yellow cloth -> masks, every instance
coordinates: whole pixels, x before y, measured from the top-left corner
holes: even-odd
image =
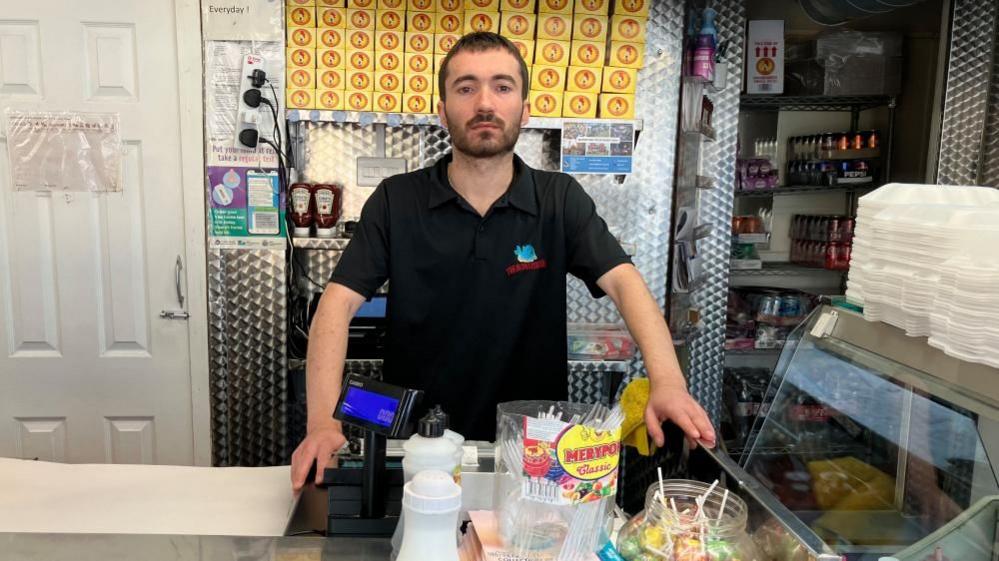
[[[625,419],[622,425],[622,444],[635,447],[642,456],[649,456],[654,452],[655,446],[650,441],[645,427],[644,414],[648,403],[650,391],[650,384],[648,378],[638,378],[631,381],[622,393],[620,403],[625,414]]]

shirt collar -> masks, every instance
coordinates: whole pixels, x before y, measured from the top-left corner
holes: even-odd
[[[532,215],[538,215],[538,207],[533,170],[515,153],[513,157],[514,173],[514,178],[507,192],[497,201],[496,206],[506,206],[502,203],[506,201],[513,207]],[[447,167],[452,160],[452,155],[448,154],[436,163],[432,172],[432,187],[429,198],[429,208],[433,209],[458,198],[458,194],[450,184],[447,174]]]

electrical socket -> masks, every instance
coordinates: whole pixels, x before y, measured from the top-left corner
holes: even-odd
[[[260,70],[267,71],[267,60],[262,55],[250,53],[243,58],[237,102],[237,116],[234,143],[237,148],[249,148],[240,142],[240,134],[245,130],[250,129],[257,130],[259,135],[260,130],[269,131],[273,126],[273,119],[267,107],[263,105],[257,108],[248,107],[243,99],[245,92],[254,88],[250,77],[254,70]]]

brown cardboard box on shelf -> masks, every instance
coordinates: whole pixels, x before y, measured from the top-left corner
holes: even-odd
[[[344,110],[353,111],[373,111],[373,91],[364,91],[346,90],[344,94]]]
[[[650,3],[651,5],[652,0],[615,0],[614,13],[620,15],[624,15],[626,14],[644,17],[648,17]]]
[[[500,0],[464,0],[465,11],[476,11],[499,12],[501,3]]]
[[[346,68],[346,51],[342,48],[333,48],[331,49],[317,49],[316,54],[317,68],[321,70],[326,69],[337,69],[342,70]]]
[[[605,16],[591,15],[576,15],[573,20],[573,26],[572,41],[606,42],[608,35],[608,20]]]
[[[572,41],[572,52],[569,63],[573,66],[579,66],[599,68],[604,66],[606,57],[605,48],[605,43],[599,42]]]
[[[346,8],[346,0],[315,0],[315,5],[320,8],[330,7],[335,8]]]
[[[405,52],[410,53],[421,53],[431,55],[433,52],[434,41],[433,43],[433,34],[415,32],[417,33],[406,32]]]
[[[574,12],[577,16],[583,14],[608,16],[611,0],[575,0],[574,7]]]
[[[433,12],[437,11],[437,2],[434,0],[407,0],[407,11],[414,11]]]
[[[352,50],[348,49],[346,52],[346,69],[349,71],[375,71],[375,55],[374,51],[360,50]]]
[[[316,88],[316,70],[312,68],[299,68],[289,67],[287,70],[287,82],[286,87],[289,89],[295,89],[312,90]]]
[[[396,10],[404,12],[407,8],[407,4],[406,0],[377,0],[376,5],[376,9],[381,10]]]
[[[432,94],[404,93],[402,107],[404,113],[425,114],[433,113],[432,102]]]
[[[439,12],[435,14],[435,19],[434,34],[462,34],[464,26],[464,19],[462,13]]]
[[[462,14],[465,10],[465,5],[464,0],[438,0],[435,11],[439,13],[445,13],[443,12]]]
[[[638,43],[646,43],[646,38],[647,18],[629,15],[616,15],[612,17],[611,26],[611,40]]]
[[[610,48],[608,66],[639,69],[643,67],[644,57],[645,45],[640,43],[621,42],[611,41]]]
[[[404,72],[408,74],[411,73],[435,73],[433,56],[425,53],[404,53]]]
[[[571,92],[590,93],[596,94],[600,93],[602,74],[603,69],[590,67],[580,67],[570,66],[567,79],[567,90]]]
[[[315,49],[317,45],[317,29],[310,27],[290,27],[287,31],[287,44],[289,48],[299,47]]]
[[[518,49],[522,57],[527,65],[530,66],[534,63],[535,55],[535,42],[531,40],[511,39],[511,41]]]
[[[464,34],[476,32],[489,32],[498,33],[500,29],[500,16],[499,12],[471,11],[464,11]]]
[[[536,91],[561,92],[565,90],[566,82],[566,67],[538,65],[534,67],[530,89]]]
[[[538,9],[539,13],[556,13],[571,16],[573,12],[573,0],[538,0]]]
[[[501,25],[500,34],[510,39],[518,39],[531,40],[535,37],[536,15],[532,14],[513,12],[506,12],[501,14]]]
[[[344,102],[344,89],[316,89],[316,101],[315,108],[323,110],[342,110]]]
[[[369,30],[347,30],[346,36],[347,40],[345,44],[348,49],[359,50],[374,50],[374,32]]]
[[[316,5],[316,0],[286,0],[286,7],[291,8],[301,6],[308,7]]]
[[[392,113],[393,112],[401,112],[402,106],[402,93],[384,92],[374,92],[374,107],[375,111]]]
[[[535,14],[536,8],[537,0],[501,0],[500,5],[500,11],[504,13],[509,12],[517,12]]]
[[[562,110],[562,102],[563,92],[537,91],[530,91],[531,111],[531,117],[560,117]]]
[[[375,27],[376,31],[393,31],[401,33],[405,31],[406,21],[406,13],[402,10],[377,10],[375,14]]]
[[[349,8],[346,11],[347,30],[365,30],[374,32],[376,25],[376,10],[353,9]]]
[[[434,36],[435,39],[434,54],[447,54],[454,46],[460,38],[461,34],[439,33]]]
[[[437,78],[435,74],[431,73],[413,73],[404,75],[404,92],[407,93],[432,95],[435,91]]]
[[[346,47],[345,37],[346,31],[345,29],[337,28],[320,28],[316,47],[317,49],[326,48],[337,48],[342,49]]]
[[[571,51],[571,43],[567,41],[538,40],[536,44],[535,63],[539,65],[558,66],[569,67]]]
[[[290,109],[309,109],[314,108],[315,91],[311,89],[295,89],[286,89],[286,106]]]
[[[407,21],[406,28],[407,33],[417,32],[426,33],[434,33],[436,25],[436,14],[431,12],[415,12],[411,11],[406,14]]]
[[[375,71],[375,91],[394,93],[402,93],[404,89],[403,73],[399,72],[391,72]]]
[[[286,64],[288,68],[316,68],[315,50],[309,48],[299,47],[297,48],[290,48],[286,49]]]
[[[375,51],[388,51],[400,53],[404,53],[404,32],[396,31],[375,31]]]
[[[634,110],[635,96],[631,94],[600,93],[600,118],[607,119],[634,119]]]
[[[404,53],[393,51],[375,51],[375,70],[385,72],[404,72]]]
[[[572,32],[572,16],[561,14],[542,13],[538,15],[536,28],[537,32],[536,38],[540,40],[544,39],[566,41],[571,40]]]
[[[313,6],[297,6],[287,10],[286,17],[286,23],[287,27],[316,27],[316,8]]]
[[[345,89],[345,70],[341,69],[323,69],[317,71],[317,89],[334,90],[341,90]]]
[[[317,22],[319,28],[324,28],[347,29],[347,17],[345,8],[327,7],[329,8],[319,8],[317,14]]]
[[[632,68],[620,68],[607,66],[603,70],[603,78],[600,91],[610,93],[615,93],[634,94],[637,86],[637,70]]]
[[[569,118],[596,118],[598,107],[598,94],[593,93],[573,92],[565,92],[563,98],[562,116]]]
[[[368,9],[372,10],[376,8],[376,0],[347,0],[347,8],[364,9]]]
[[[374,71],[368,71],[347,70],[345,76],[346,89],[354,91],[374,91]]]

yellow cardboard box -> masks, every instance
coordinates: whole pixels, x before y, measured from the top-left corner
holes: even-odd
[[[425,53],[407,53],[404,54],[404,72],[408,74],[429,73],[434,73],[433,56]]]
[[[392,72],[376,71],[375,76],[375,91],[395,93],[402,93],[404,90],[404,75],[400,72]]]
[[[323,110],[342,110],[344,102],[344,89],[316,89],[316,108]]]
[[[414,11],[433,12],[437,11],[437,0],[407,0],[407,11]]]
[[[316,0],[315,3],[317,7],[327,7],[342,8],[346,8],[346,0]]]
[[[513,44],[517,47],[526,64],[529,66],[533,65],[535,56],[535,42],[532,40],[510,39]]]
[[[438,110],[438,107],[441,101],[440,95],[435,93],[432,97],[431,112],[435,114]]]
[[[406,24],[406,13],[401,10],[376,10],[376,16],[375,27],[376,31],[389,31],[404,32]]]
[[[362,30],[375,31],[376,21],[376,10],[357,9],[347,8],[346,13],[347,30]]]
[[[652,0],[615,0],[614,13],[620,15],[625,15],[625,14],[643,17],[648,17],[650,3],[651,5]]]
[[[333,69],[342,70],[346,68],[346,61],[345,50],[342,48],[337,48],[333,49],[317,49],[316,54],[317,68],[321,70],[328,69]]]
[[[476,11],[499,12],[501,3],[500,0],[464,0],[465,10],[468,11]]]
[[[460,38],[461,34],[443,33],[439,33],[434,36],[435,39],[434,54],[447,54]]]
[[[499,12],[472,11],[464,11],[464,34],[480,31],[498,33],[500,29],[500,16]]]
[[[345,89],[356,91],[374,91],[374,71],[365,71],[347,70],[345,75],[347,88]]]
[[[317,89],[334,90],[343,90],[346,84],[345,77],[346,73],[344,69],[323,69],[317,71]]]
[[[369,30],[347,30],[347,40],[345,45],[347,49],[362,50],[374,50],[374,32]]]
[[[290,8],[301,6],[305,7],[317,5],[315,0],[286,0],[286,6]]]
[[[377,0],[376,7],[379,10],[393,10],[406,11],[406,0]]]
[[[609,119],[633,119],[635,114],[634,110],[635,96],[632,94],[600,93],[600,118]]]
[[[598,98],[598,94],[593,93],[571,92],[565,92],[563,100],[562,116],[570,118],[596,118],[599,103]]]
[[[370,9],[372,10],[376,8],[376,0],[348,0],[348,8],[361,9]]]
[[[440,70],[443,65],[443,62],[447,54],[433,54],[434,66],[434,73],[437,74]]]
[[[343,8],[326,7],[328,8],[319,8],[317,14],[317,19],[318,27],[323,28],[347,29],[347,10]]]
[[[375,92],[374,97],[374,105],[375,111],[392,113],[390,112],[400,112],[402,107],[402,93],[384,92]]]
[[[403,113],[427,114],[432,112],[431,101],[432,95],[428,94],[410,93],[403,93]]]
[[[346,90],[344,94],[344,110],[353,111],[373,111],[373,91]]]
[[[606,42],[608,35],[608,20],[606,16],[590,15],[579,15],[574,17],[573,32],[572,36],[573,40],[597,42]]]
[[[562,104],[563,92],[538,91],[530,91],[531,112],[531,116],[536,117],[560,117],[562,112]]]
[[[405,52],[414,53],[432,54],[433,50],[433,35],[429,33],[413,32],[406,32]]]
[[[437,78],[435,74],[431,73],[413,73],[404,75],[405,84],[404,89],[405,93],[422,94],[433,94],[436,90],[436,82]]]
[[[315,49],[317,45],[317,29],[310,27],[290,27],[287,31],[287,43],[288,47],[301,47]]]
[[[462,14],[465,9],[465,4],[464,0],[438,0],[435,11],[439,13],[444,12]]]
[[[315,107],[315,90],[309,89],[286,89],[286,106],[290,109],[310,109]]]
[[[288,68],[316,68],[315,49],[301,48],[290,48],[286,49],[286,62]]]
[[[530,89],[536,91],[541,91],[560,92],[565,90],[567,68],[562,66],[556,66],[538,65],[534,67]]]
[[[574,12],[577,16],[584,14],[608,16],[610,5],[610,0],[575,0]]]
[[[613,41],[610,44],[609,60],[608,66],[639,69],[643,67],[644,57],[645,45],[640,43],[621,42]]]
[[[388,51],[400,53],[404,53],[404,32],[398,31],[375,31],[375,50],[382,51]]]
[[[536,26],[536,15],[532,14],[513,12],[504,12],[501,17],[501,27],[500,34],[511,39],[521,39],[530,40],[534,37]]]
[[[566,41],[571,40],[572,34],[572,17],[563,14],[547,13],[540,13],[537,19],[537,40],[544,39]]]
[[[536,44],[536,48],[534,60],[536,64],[554,66],[569,66],[571,50],[571,43],[568,41],[538,40]]]
[[[636,92],[637,80],[637,69],[627,68],[606,67],[604,70],[602,84],[601,88],[602,92],[633,94]]]
[[[317,48],[345,48],[345,29],[335,28],[319,29]]]
[[[612,17],[611,26],[611,40],[638,43],[646,43],[646,38],[647,18],[630,15],[616,15]]]
[[[572,41],[572,53],[570,63],[573,66],[600,67],[605,65],[606,50],[605,43],[601,42]]]
[[[442,34],[461,34],[464,26],[463,13],[437,12],[435,15],[435,33]]]
[[[537,0],[501,0],[500,5],[500,11],[505,13],[508,12],[517,12],[534,14]]]
[[[538,0],[538,9],[539,13],[556,13],[571,16],[573,12],[573,0]]]
[[[346,69],[349,71],[375,71],[375,55],[374,51],[364,50],[352,50],[348,49],[346,52]]]
[[[375,56],[375,70],[385,72],[403,72],[404,53],[393,51],[376,51]]]
[[[313,68],[299,68],[289,67],[287,70],[287,89],[302,89],[311,90],[316,88],[316,70]]]
[[[567,84],[567,90],[571,92],[588,93],[596,94],[600,92],[602,80],[602,73],[603,69],[590,67],[579,67],[571,66],[568,71]],[[596,107],[596,100],[594,100],[594,107]]]
[[[297,6],[287,10],[286,17],[286,23],[287,27],[316,27],[316,8],[313,6]]]
[[[415,12],[411,11],[406,13],[407,21],[406,32],[412,32],[433,33],[436,25],[435,18],[435,14],[430,12]]]

